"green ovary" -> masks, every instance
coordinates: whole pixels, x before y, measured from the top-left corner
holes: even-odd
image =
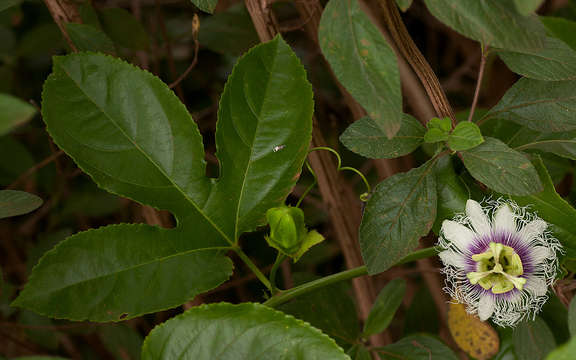
[[[472,258],[477,264],[477,272],[468,272],[467,277],[472,284],[478,284],[487,290],[491,289],[492,293],[497,294],[505,293],[514,289],[522,290],[527,279],[518,277],[523,274],[523,269],[522,262],[518,254],[510,247],[500,243],[490,242],[488,250],[482,253],[473,255]]]

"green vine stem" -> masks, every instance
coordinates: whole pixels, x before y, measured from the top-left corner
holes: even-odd
[[[276,277],[277,271],[279,267],[282,263],[286,257],[285,255],[279,252],[277,255],[275,262],[272,267],[270,273],[269,278],[271,286],[271,291],[272,295],[274,295],[279,292],[279,290],[276,285]]]
[[[260,270],[252,261],[242,250],[241,248],[237,247],[233,247],[232,249],[250,269],[261,282],[268,290],[272,291],[272,286],[270,282],[266,277]]]
[[[335,283],[347,280],[366,275],[369,273],[365,265],[355,268],[324,277],[320,279],[306,283],[288,290],[281,291],[276,295],[267,300],[263,304],[270,307],[275,307],[287,302],[297,297]],[[395,265],[399,265],[421,259],[437,255],[437,249],[434,247],[429,247],[415,251],[398,261]]]

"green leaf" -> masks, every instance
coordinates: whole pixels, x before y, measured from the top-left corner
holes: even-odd
[[[12,305],[23,307],[44,315],[72,320],[115,321],[128,319],[177,306],[192,299],[196,295],[211,289],[228,279],[232,272],[232,262],[218,249],[197,249],[187,233],[176,230],[170,230],[146,225],[120,224],[82,232],[68,238],[44,255],[34,270],[27,285]]]
[[[535,130],[543,132],[556,132],[576,130],[576,81],[542,81],[522,78],[511,87],[496,106],[486,115],[484,119],[495,117],[499,119],[510,120]]]
[[[437,235],[439,231],[443,220],[454,217],[457,214],[464,213],[467,200],[471,198],[470,192],[465,183],[457,175],[454,169],[452,158],[448,156],[444,156],[438,160],[434,169],[436,178],[438,201],[437,217],[433,229]]]
[[[400,130],[403,116],[402,111],[402,100],[399,71],[395,54],[377,27],[371,22],[369,18],[360,8],[357,0],[331,0],[327,5],[322,15],[319,31],[320,46],[325,57],[330,64],[337,78],[367,112],[369,116],[374,122],[386,135],[390,139]]]
[[[541,6],[544,1],[545,0],[514,0],[514,3],[518,12],[523,15],[525,16],[534,13]]]
[[[406,282],[402,279],[393,279],[381,290],[374,304],[364,325],[363,336],[367,337],[384,331],[389,325],[402,301],[406,290]]]
[[[465,166],[473,177],[495,191],[512,195],[527,195],[539,192],[543,189],[542,184],[535,169],[528,159],[520,153],[512,149],[502,142],[494,138],[486,137],[484,143],[472,149],[460,153]]]
[[[517,52],[511,51],[497,51],[500,57],[512,71],[531,79],[549,81],[576,80],[576,51],[571,48],[562,41],[554,38],[548,37],[543,48],[526,50]]]
[[[334,341],[316,329],[304,322],[259,304],[247,303],[236,305],[225,303],[219,303],[193,308],[157,327],[146,338],[142,352],[142,360],[146,360],[178,357],[183,359],[210,360],[215,358],[240,360],[257,359],[294,359],[303,360],[322,359],[339,360],[350,359]]]
[[[220,165],[220,176],[205,207],[209,213],[217,214],[215,221],[229,237],[235,240],[244,232],[253,230],[264,223],[266,210],[281,205],[297,180],[308,151],[312,130],[313,96],[311,86],[306,78],[306,73],[299,60],[289,47],[279,36],[270,42],[255,47],[238,62],[229,78],[221,98],[216,129],[216,152]]]
[[[433,143],[442,142],[447,140],[449,136],[449,133],[437,128],[431,128],[426,131],[426,132],[424,136],[424,142],[427,143]]]
[[[564,18],[556,17],[541,16],[540,19],[547,29],[549,33],[553,36],[561,40],[567,44],[573,49],[576,50],[576,37],[574,37],[574,33],[576,33],[576,22]]]
[[[538,150],[551,153],[563,157],[574,160],[576,160],[576,134],[573,132],[569,132],[545,134],[540,133],[527,129],[520,132],[519,136],[523,136],[522,140],[523,144],[513,147],[517,150]],[[518,144],[518,141],[513,142]]]
[[[450,348],[432,336],[423,334],[421,335],[411,335],[403,338],[396,343],[379,348],[377,350],[382,360],[396,360],[400,359],[405,360],[427,360],[432,359],[453,360],[457,360],[458,358]]]
[[[536,211],[540,217],[550,223],[549,228],[563,245],[569,250],[576,251],[576,231],[574,227],[574,219],[576,219],[576,210],[557,193],[544,164],[538,156],[534,161],[535,168],[544,186],[544,190],[538,193],[523,197],[515,196],[512,197],[519,205],[524,206],[530,205],[534,211]]]
[[[143,339],[137,330],[130,327],[125,322],[108,326],[102,326],[97,329],[99,329],[98,333],[102,342],[108,351],[114,355],[116,360],[127,359],[139,359],[142,345]]]
[[[508,50],[517,50],[536,49],[544,46],[544,29],[535,16],[526,17],[519,14],[516,9],[512,0],[457,0],[425,0],[426,5],[432,14],[442,22],[465,36],[478,41],[487,46],[500,48]]]
[[[479,128],[475,123],[469,122],[461,122],[457,124],[457,125],[449,136],[448,139],[448,145],[452,151],[459,151],[468,150],[473,148],[483,143],[484,139]]]
[[[348,282],[342,282],[319,288],[310,293],[300,296],[289,302],[278,307],[279,310],[309,323],[313,326],[319,329],[343,345],[355,343],[360,333],[360,326],[354,301],[350,294],[350,287]],[[304,273],[294,273],[294,283],[298,285],[318,279],[319,277]]]
[[[9,132],[14,128],[32,119],[36,112],[35,108],[31,105],[15,97],[8,94],[4,94],[0,93],[0,136],[1,136]]]
[[[212,16],[202,19],[201,26],[199,33],[199,43],[203,46],[213,51],[225,54],[236,55],[240,55],[259,42],[258,35],[248,12],[243,4],[239,3],[227,9]]]
[[[113,41],[122,46],[130,49],[145,50],[149,47],[149,37],[143,25],[129,12],[120,8],[107,8],[100,11],[100,19],[103,29],[106,33]]]
[[[191,0],[192,3],[201,10],[208,13],[213,13],[214,10],[218,2],[218,0]]]
[[[396,0],[396,2],[399,8],[404,12],[405,12],[409,9],[412,4],[413,0]]]
[[[361,118],[350,125],[340,137],[340,141],[350,150],[363,156],[370,158],[394,158],[408,154],[414,151],[422,143],[425,129],[413,116],[404,113],[401,127],[397,134],[390,140],[385,134],[371,118],[367,117]]]
[[[435,161],[431,160],[423,165],[408,172],[394,175],[384,180],[375,188],[371,197],[367,203],[360,228],[359,238],[363,258],[370,274],[375,274],[386,270],[417,247],[419,238],[426,235],[431,228],[436,217],[437,198],[435,177],[433,171]]]
[[[106,53],[114,53],[115,51],[114,44],[110,38],[103,32],[97,28],[91,25],[72,23],[66,23],[65,25],[67,33],[74,44],[79,51],[94,51]]]
[[[7,190],[0,190],[0,219],[25,214],[35,210],[43,204],[42,199],[35,195],[23,191]]]
[[[347,353],[351,358],[353,360],[372,360],[372,357],[369,350],[363,345],[358,344],[353,346],[347,351]]]
[[[185,107],[168,87],[153,75],[112,57],[98,54],[82,53],[55,58],[53,73],[46,82],[43,95],[43,117],[53,138],[99,186],[111,192],[174,213],[178,221],[176,229],[169,230],[132,225],[104,228],[75,235],[47,254],[33,272],[30,282],[15,303],[57,317],[103,321],[127,318],[180,305],[201,292],[209,290],[228,278],[231,271],[230,261],[220,252],[235,242],[241,233],[257,226],[268,208],[282,204],[296,181],[307,153],[312,127],[312,94],[303,69],[295,55],[280,37],[258,46],[240,59],[229,80],[222,96],[217,129],[217,149],[221,167],[219,180],[213,181],[205,176],[204,153],[200,133]],[[81,251],[83,256],[69,256],[68,249]],[[77,273],[83,264],[93,264],[86,272]],[[49,270],[53,263],[61,267],[56,271]],[[109,256],[94,256],[105,251],[111,252]],[[93,288],[104,289],[94,296]]]
[[[576,336],[573,336],[567,343],[562,345],[555,349],[551,352],[549,354],[546,358],[546,360],[572,360],[576,351]]]
[[[427,124],[426,124],[428,129],[438,129],[442,131],[442,132],[449,133],[452,128],[451,120],[449,117],[441,118],[434,117],[429,120]]]
[[[515,350],[518,360],[541,360],[545,358],[548,353],[554,349],[556,345],[553,334],[545,322],[540,317],[536,317],[535,321],[525,321],[519,324],[513,331],[513,341]]]
[[[573,297],[570,303],[569,309],[568,312],[568,325],[571,337],[575,337],[576,335],[576,297]]]

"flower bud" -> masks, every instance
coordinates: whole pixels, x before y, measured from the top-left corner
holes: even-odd
[[[301,209],[293,207],[283,206],[269,209],[266,214],[267,220],[270,227],[270,235],[267,239],[270,245],[274,247],[288,255],[294,254],[299,250],[307,232],[305,226],[304,215]]]

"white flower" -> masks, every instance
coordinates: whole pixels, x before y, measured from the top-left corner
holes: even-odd
[[[444,290],[457,302],[466,304],[468,313],[477,314],[482,321],[490,319],[499,326],[514,326],[524,318],[533,318],[547,300],[547,291],[554,281],[558,264],[556,252],[561,251],[561,245],[547,230],[547,223],[534,214],[512,202],[499,199],[486,201],[483,208],[475,200],[468,200],[466,206],[466,214],[461,214],[453,220],[445,220],[442,225],[438,244],[443,250],[439,255],[444,265],[443,273],[446,277],[446,286]]]

